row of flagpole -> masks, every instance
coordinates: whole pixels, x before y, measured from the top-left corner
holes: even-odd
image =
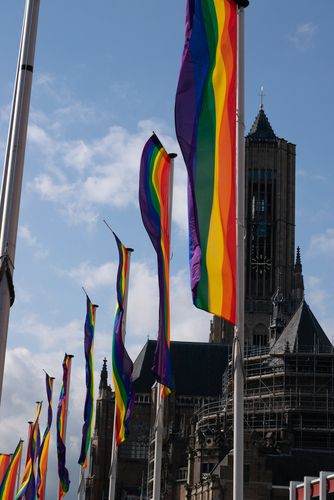
[[[21,40],[5,161],[0,204],[0,220],[1,224],[0,239],[1,265],[0,278],[0,399],[2,389],[9,314],[9,308],[14,299],[14,291],[12,279],[14,267],[16,241],[24,158],[32,79],[39,4],[39,0],[26,0],[26,5]],[[237,251],[237,299],[236,314],[237,322],[235,330],[233,355],[234,361],[234,483],[233,499],[238,500],[243,497],[243,348],[244,269],[244,159],[243,50],[243,7],[238,8],[238,30],[237,53],[238,64],[237,79],[237,172],[237,212],[236,229],[237,239],[236,243]],[[169,303],[169,295],[165,304],[161,296],[162,282],[162,275],[166,270],[166,249],[163,242],[161,247],[156,243],[159,239],[152,229],[151,222],[147,222],[150,214],[146,214],[146,224],[143,216],[144,224],[157,252],[160,296],[159,331],[154,371],[156,372],[158,383],[156,391],[155,460],[153,488],[153,500],[160,498],[161,473],[161,454],[163,434],[163,410],[165,390],[172,388],[170,383],[169,325],[163,327],[161,317]],[[110,480],[109,500],[114,500],[115,494],[118,444],[125,438],[126,431],[123,427],[127,425],[126,419],[129,415],[133,402],[131,398],[126,402],[117,401],[117,390],[116,394],[115,409],[115,420]],[[126,274],[125,293],[121,307],[121,346],[124,352],[126,313],[130,257]],[[168,259],[169,261],[172,188],[172,165],[168,181],[169,200],[168,213]],[[167,357],[160,366],[162,345],[167,348]],[[65,443],[67,411],[65,411],[62,439]],[[119,404],[123,405],[123,421],[119,420]],[[80,476],[80,486],[84,477],[84,467],[81,463]],[[68,398],[70,366],[65,389]],[[59,485],[59,499],[65,493]],[[78,496],[83,498],[79,488]],[[168,275],[168,288],[169,293],[169,273]],[[194,296],[194,302],[199,298]],[[69,482],[66,476],[65,483]],[[170,156],[169,161],[173,163]]]

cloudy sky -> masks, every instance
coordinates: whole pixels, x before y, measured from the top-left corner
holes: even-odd
[[[157,327],[157,285],[155,255],[141,223],[137,200],[139,163],[142,147],[153,129],[158,134],[168,151],[179,153],[173,125],[173,107],[184,34],[185,0],[102,0],[95,2],[80,0],[50,2],[41,0],[41,4],[15,268],[16,301],[11,311],[3,393],[0,412],[0,452],[12,452],[20,436],[26,439],[27,421],[33,419],[36,400],[45,399],[43,368],[55,377],[54,404],[58,400],[64,351],[74,354],[68,436],[68,462],[72,484],[68,499],[76,498],[79,468],[76,464],[79,455],[84,397],[83,327],[85,311],[84,285],[93,302],[97,303],[95,362],[97,383],[103,357],[111,358],[111,335],[115,303],[116,245],[102,221],[106,219],[126,245],[134,248],[131,269],[127,338],[129,352],[134,358],[148,337],[155,338]],[[334,275],[333,267],[334,244],[333,155],[334,73],[332,60],[334,3],[320,1],[317,10],[311,0],[279,1],[253,0],[246,14],[246,127],[248,131],[258,111],[260,87],[264,85],[264,107],[275,133],[297,145],[296,243],[301,246],[307,300],[331,340],[334,335],[334,316],[332,304]],[[172,237],[172,338],[179,340],[208,340],[210,316],[193,308],[188,284],[185,167],[179,155],[175,165],[174,205]],[[0,0],[0,163],[4,154],[24,4],[23,0]],[[48,495],[55,497],[56,467],[53,429],[50,456]],[[44,426],[46,414],[44,407],[40,422]]]

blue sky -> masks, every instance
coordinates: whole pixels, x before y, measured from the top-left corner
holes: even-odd
[[[138,172],[141,150],[152,130],[156,131],[168,151],[179,153],[173,126],[174,100],[184,36],[185,2],[180,0],[115,0],[92,2],[81,0],[49,2],[41,0],[40,13],[15,269],[16,301],[11,311],[3,395],[0,413],[0,452],[9,452],[15,448],[18,438],[27,434],[27,423],[35,414],[34,400],[45,399],[43,368],[55,376],[54,406],[58,399],[63,355],[65,350],[74,354],[68,436],[69,449],[68,460],[72,484],[68,498],[75,498],[79,469],[76,464],[79,454],[84,396],[83,326],[85,314],[85,298],[80,286],[84,285],[92,300],[100,305],[97,312],[95,357],[97,381],[104,355],[110,360],[111,338],[115,301],[116,247],[111,235],[102,222],[105,217],[126,245],[134,247],[128,310],[127,342],[132,356],[136,355],[148,336],[155,338],[157,326],[157,288],[155,255],[141,223],[137,200]],[[334,71],[332,61],[334,4],[319,2],[319,6],[308,0],[281,1],[253,0],[246,13],[246,133],[258,112],[260,87],[264,85],[264,107],[275,133],[297,145],[296,243],[301,247],[307,301],[330,338],[334,336],[333,287],[334,222],[333,217],[333,152]],[[172,276],[172,339],[208,340],[210,316],[192,307],[188,283],[185,167],[179,155],[175,165]],[[23,0],[0,0],[0,153],[3,160],[24,4]],[[50,496],[55,494],[55,457],[53,428],[48,487]],[[46,417],[45,408],[40,420],[43,427]]]

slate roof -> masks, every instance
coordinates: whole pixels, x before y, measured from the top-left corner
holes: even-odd
[[[255,119],[247,138],[253,141],[266,141],[270,142],[278,140],[264,111],[262,107],[261,107],[258,114]]]
[[[302,300],[300,305],[295,313],[273,346],[270,352],[272,354],[281,354],[285,352],[288,346],[290,352],[303,351],[307,352],[315,350],[319,352],[327,352],[332,349],[332,345],[305,300]]]
[[[333,469],[334,458],[334,454],[333,450],[326,450],[292,449],[289,455],[267,455],[267,466],[272,472],[273,476],[272,485],[283,485],[288,486],[291,480],[303,482],[305,476],[313,476],[318,477],[321,470],[329,471]]]
[[[227,366],[228,362],[229,347],[221,344],[194,342],[181,342],[171,341],[171,358],[174,381],[175,393],[179,395],[217,397],[221,394],[222,388],[222,376]],[[140,392],[145,393],[150,392],[155,380],[151,372],[156,341],[152,340],[148,340],[140,353],[134,363],[133,377],[136,392]]]

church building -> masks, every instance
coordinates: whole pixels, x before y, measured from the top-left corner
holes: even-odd
[[[245,377],[245,463],[244,480],[245,500],[289,499],[288,485],[290,480],[302,480],[304,475],[318,475],[320,470],[332,470],[334,461],[334,356],[333,347],[305,300],[300,249],[295,247],[295,172],[296,148],[293,144],[275,135],[262,105],[246,138],[246,221],[245,275],[246,281],[245,312],[245,350],[244,355]],[[224,500],[232,498],[233,430],[233,400],[231,350],[234,327],[223,319],[215,317],[211,321],[208,343],[186,342],[170,342],[175,390],[166,400],[164,411],[164,428],[161,485],[161,500]],[[155,395],[156,390],[151,370],[155,341],[148,340],[134,363],[134,377],[136,396],[129,437],[119,448],[116,493],[117,500],[151,499],[154,457]],[[97,403],[95,431],[92,438],[90,468],[86,486],[86,499],[108,499],[109,476],[114,408],[114,395],[107,381],[107,364],[104,360]]]

